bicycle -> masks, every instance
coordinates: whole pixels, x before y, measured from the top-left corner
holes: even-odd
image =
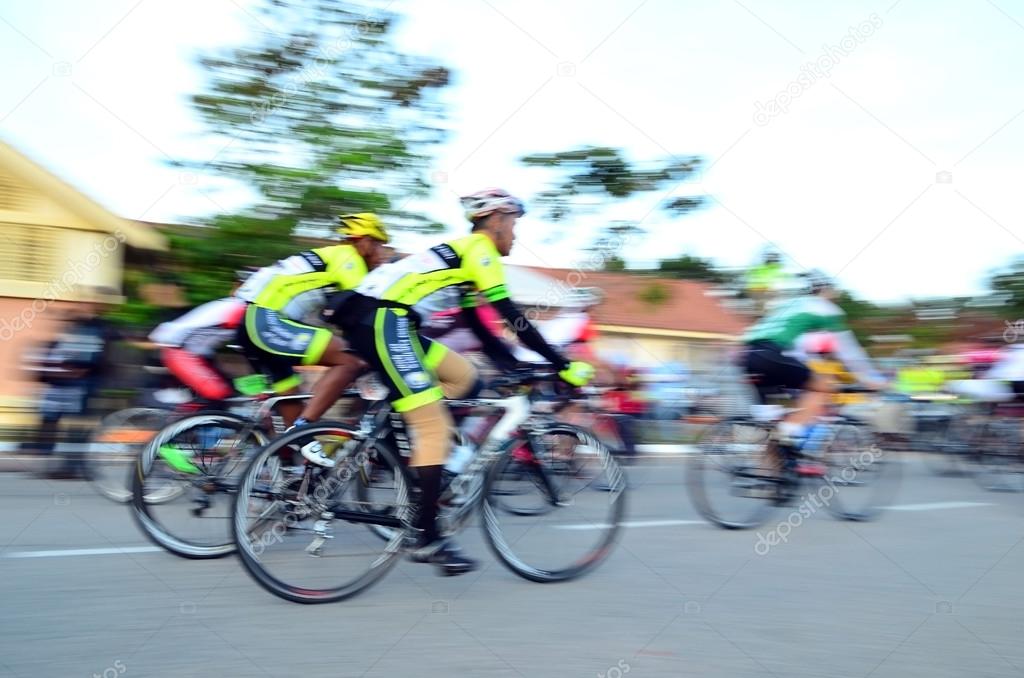
[[[727,418],[711,426],[698,445],[699,449],[687,468],[687,489],[695,508],[707,521],[726,529],[750,529],[763,524],[777,508],[790,505],[801,496],[802,485],[816,480],[820,485],[819,501],[836,519],[862,521],[874,518],[891,499],[898,484],[900,465],[875,445],[872,436],[863,422],[832,412],[818,420],[804,451],[782,455],[772,436],[777,423],[788,411],[779,406],[773,410],[759,410],[766,415]],[[724,481],[725,496],[712,498],[717,485],[716,480]],[[862,388],[843,388],[843,392],[862,392]]]
[[[253,457],[241,479],[235,502],[233,531],[242,565],[261,587],[280,598],[299,603],[328,603],[350,598],[378,581],[395,565],[415,535],[415,469],[406,464],[409,447],[401,417],[384,401],[386,390],[367,409],[356,428],[339,422],[320,422],[301,427],[274,440]],[[466,467],[446,478],[441,497],[440,528],[446,538],[460,531],[479,508],[486,542],[499,561],[518,575],[535,582],[565,581],[582,575],[606,560],[618,535],[625,509],[626,477],[608,449],[588,431],[533,411],[543,399],[561,400],[545,394],[541,387],[555,378],[546,371],[500,377],[491,385],[507,395],[448,401],[451,407],[466,411],[500,413]],[[334,448],[335,467],[304,466],[301,470],[281,465],[279,452],[313,438]],[[567,508],[578,523],[555,523],[559,545],[586,543],[567,558],[558,557],[537,522]],[[539,494],[540,512],[510,504],[530,490]],[[569,470],[568,457],[601,469],[590,479]],[[582,491],[602,477],[613,490],[603,494]],[[601,516],[580,515],[591,508]]]
[[[230,517],[227,503],[219,507],[219,497],[232,494],[236,487],[235,477],[251,451],[266,444],[272,436],[284,432],[284,422],[274,409],[279,402],[309,399],[309,394],[278,396],[264,393],[256,396],[240,396],[227,399],[225,405],[235,405],[234,411],[204,411],[173,421],[155,434],[137,456],[132,476],[130,509],[137,525],[152,542],[179,556],[194,559],[218,558],[234,553],[234,544],[227,524]]]

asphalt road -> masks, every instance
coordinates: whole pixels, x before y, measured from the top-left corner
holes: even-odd
[[[965,478],[935,478],[914,460],[905,465],[903,484],[892,510],[873,523],[838,523],[821,510],[803,521],[766,553],[754,532],[726,532],[701,523],[686,498],[679,461],[652,460],[631,470],[629,525],[612,558],[585,579],[543,586],[516,577],[493,559],[476,528],[461,537],[463,548],[484,560],[481,572],[451,579],[438,578],[428,566],[402,562],[384,581],[354,599],[333,605],[301,606],[272,597],[253,583],[233,557],[214,561],[186,561],[151,548],[138,532],[123,507],[109,503],[78,481],[42,481],[15,473],[0,474],[0,677],[127,676],[467,676],[496,677],[799,676],[912,677],[1024,675],[1024,584],[1024,494],[986,493]]]

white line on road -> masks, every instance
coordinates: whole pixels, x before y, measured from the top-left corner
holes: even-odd
[[[0,558],[14,559],[19,558],[41,558],[87,556],[159,552],[164,549],[154,546],[140,546],[135,547],[92,548],[78,549],[31,551],[0,553]]]
[[[154,546],[121,547],[31,551],[0,553],[0,558],[12,559],[69,557],[160,552],[164,549]],[[952,501],[942,502],[896,505],[885,508],[891,511],[924,511],[991,506],[991,503],[981,502]],[[642,520],[622,522],[619,526],[627,528],[653,527],[706,524],[704,520]],[[575,531],[608,529],[611,525],[603,523],[578,523],[574,524],[553,525],[555,529]]]
[[[705,524],[706,521],[700,520],[648,520],[646,521],[627,521],[620,524],[620,526],[629,528],[636,527],[650,527],[665,526]],[[608,524],[582,523],[580,524],[573,524],[555,525],[555,529],[570,530],[588,530],[607,529],[611,526]]]
[[[897,511],[925,511],[964,508],[968,508],[993,505],[991,503],[981,502],[950,501],[948,502],[942,502],[911,504],[897,505],[886,507],[886,510]]]
[[[949,502],[942,502],[896,505],[886,507],[886,510],[897,511],[926,511],[976,507],[993,505],[991,503],[979,502],[951,501]],[[643,521],[628,521],[621,523],[621,527],[628,528],[651,527],[706,524],[704,520],[647,520]],[[568,530],[589,530],[608,529],[611,525],[603,523],[580,523],[574,524],[554,525],[555,529]]]

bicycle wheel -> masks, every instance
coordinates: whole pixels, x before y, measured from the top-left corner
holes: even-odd
[[[975,470],[973,461],[976,439],[980,431],[979,424],[973,416],[960,414],[951,418],[938,438],[933,438],[931,452],[925,455],[925,462],[935,474],[956,476],[973,475]]]
[[[870,433],[860,424],[839,423],[835,425],[832,437],[824,447],[823,458],[826,468],[823,484],[817,491],[817,497],[834,517],[844,520],[861,521],[873,519],[891,502],[899,486],[901,467],[894,455],[884,452],[874,444]]]
[[[511,451],[500,472],[502,476],[492,487],[490,498],[495,506],[508,513],[521,516],[535,516],[551,512],[557,508],[547,498],[542,485],[543,475],[535,472],[536,459],[527,441],[520,439]],[[585,465],[578,466],[571,461],[556,461],[560,456],[572,451],[574,440],[560,441],[561,450],[557,449],[552,451],[547,469],[554,477],[574,475],[581,479],[585,478]]]
[[[765,456],[769,437],[768,428],[749,420],[739,419],[727,419],[712,425],[702,437],[698,445],[698,453],[691,458],[687,467],[686,484],[691,501],[700,515],[713,524],[726,529],[750,529],[763,524],[773,512],[777,502],[781,479],[767,467]]]
[[[982,489],[999,492],[1017,492],[1021,490],[1021,475],[1024,471],[1019,420],[996,416],[989,419],[979,426],[977,434],[973,441],[974,448],[971,458],[974,463],[973,478]]]
[[[168,410],[154,408],[129,408],[112,413],[100,421],[98,428],[91,434],[86,450],[87,458],[86,462],[92,487],[101,495],[117,503],[127,503],[132,497],[132,472],[137,458],[144,447],[167,422],[172,415]],[[175,493],[166,491],[146,497],[149,502],[168,501],[174,498]]]
[[[178,556],[197,559],[222,557],[235,551],[230,528],[231,502],[226,498],[234,489],[245,458],[256,448],[266,443],[266,437],[250,420],[229,413],[211,412],[191,416],[166,426],[146,446],[138,458],[133,479],[132,513],[138,525],[150,540]],[[175,491],[175,501],[150,502],[147,497]]]
[[[371,512],[384,512],[394,507],[385,500],[397,493],[396,484],[402,481],[395,476],[395,468],[382,459],[378,448],[386,445],[383,441],[379,441],[358,467],[358,472],[353,478],[353,491],[358,501],[367,506]],[[366,527],[371,533],[386,542],[394,536],[394,528],[369,522]],[[397,460],[398,456],[393,447],[387,445]],[[377,503],[381,497],[385,498],[384,504]]]
[[[625,514],[627,482],[623,471],[609,449],[585,429],[562,423],[551,423],[529,433],[525,440],[528,456],[521,453],[523,440],[511,439],[502,446],[489,466],[483,488],[484,531],[489,546],[499,560],[519,576],[535,582],[563,581],[579,577],[604,561],[611,552]],[[600,483],[607,492],[584,491]],[[526,510],[515,510],[515,506],[524,506]],[[546,510],[534,510],[541,504]]]
[[[381,444],[355,440],[353,428],[337,422],[323,422],[301,427],[278,438],[255,455],[242,476],[234,503],[233,534],[243,566],[261,587],[280,598],[299,603],[325,603],[343,600],[371,586],[396,564],[406,540],[412,515],[407,474],[392,449]],[[315,439],[335,447],[333,469],[310,465],[287,467],[279,462],[282,454]],[[370,459],[392,481],[387,484],[363,484],[359,477]],[[390,529],[387,540],[365,528],[369,525]]]

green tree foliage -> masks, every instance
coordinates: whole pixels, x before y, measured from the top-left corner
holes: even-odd
[[[678,257],[660,261],[657,271],[664,276],[679,279],[687,279],[722,284],[733,282],[734,276],[717,268],[711,260],[685,254]]]
[[[655,280],[646,285],[638,294],[638,298],[646,304],[652,306],[658,306],[667,302],[671,296],[668,287],[663,283]]]
[[[1004,319],[1013,322],[1024,318],[1024,257],[1017,259],[1007,268],[992,275],[989,281],[989,287],[997,294],[1004,297],[1005,301],[1001,306],[1001,314]]]
[[[548,187],[537,195],[534,200],[548,220],[559,222],[577,215],[591,213],[606,206],[612,201],[626,199],[654,191],[666,191],[687,180],[700,168],[702,160],[697,156],[675,157],[645,166],[630,162],[618,148],[586,146],[562,152],[531,154],[519,160],[528,167],[546,168],[555,174]],[[614,222],[594,236],[594,247],[600,249],[615,241],[621,250],[623,236],[638,234],[641,230],[640,224],[626,225],[622,222]],[[674,197],[663,202],[659,207],[665,212],[674,216],[684,215],[698,208],[702,203],[701,197]]]
[[[206,221],[207,230],[195,236],[177,236],[172,240],[187,272],[190,298],[209,298],[228,291],[235,269],[265,264],[295,249],[291,239],[296,233],[328,237],[339,213],[373,211],[386,215],[391,226],[429,232],[441,227],[407,210],[408,201],[428,194],[427,172],[431,148],[444,139],[443,110],[436,93],[451,82],[449,70],[438,63],[400,53],[393,44],[397,15],[348,0],[266,0],[255,14],[264,28],[251,43],[225,53],[207,54],[199,60],[208,75],[204,89],[191,98],[195,109],[221,147],[213,159],[182,164],[189,169],[240,182],[257,194],[256,203],[239,213],[218,215]]]

